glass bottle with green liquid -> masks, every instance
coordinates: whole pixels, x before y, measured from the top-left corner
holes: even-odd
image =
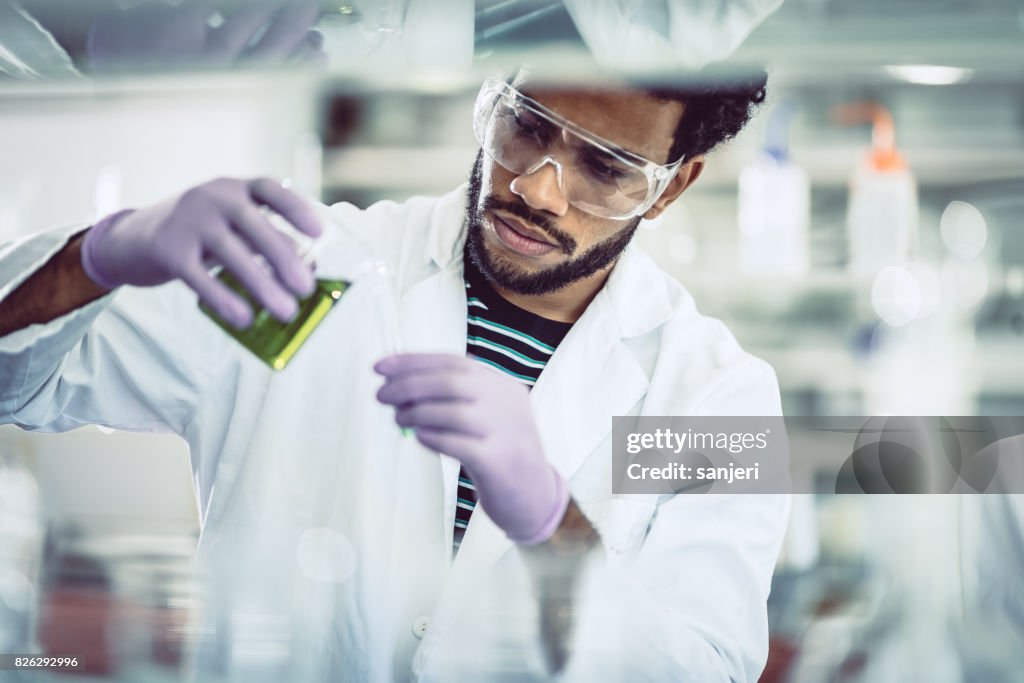
[[[383,262],[372,257],[366,245],[357,239],[358,246],[352,245],[363,261],[350,278],[316,276],[314,293],[299,301],[297,313],[290,322],[281,322],[262,306],[227,269],[222,269],[216,277],[244,299],[253,310],[253,320],[248,328],[238,329],[205,306],[199,306],[217,325],[275,371],[283,370],[294,357],[333,308],[356,281],[376,282],[375,290],[386,290],[387,300],[380,302],[388,307],[392,321],[389,325],[388,335],[390,351],[397,351],[397,306],[391,286],[389,272]],[[320,207],[325,229],[324,234],[315,240],[306,239],[278,216],[270,215],[272,225],[296,240],[299,252],[306,263],[312,264],[327,241],[329,234],[339,229],[326,211],[326,207]]]
[[[200,307],[218,326],[274,370],[283,370],[351,285],[349,281],[342,279],[316,278],[314,292],[298,302],[298,312],[290,322],[282,322],[273,317],[238,281],[229,271],[223,269],[217,278],[247,301],[254,313],[251,325],[243,329],[238,329],[218,316],[205,306]]]

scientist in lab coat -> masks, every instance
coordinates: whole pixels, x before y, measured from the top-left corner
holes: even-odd
[[[483,84],[472,121],[481,148],[466,185],[443,197],[317,208],[272,180],[215,179],[151,207],[121,211],[95,224],[40,234],[3,247],[0,260],[0,420],[50,432],[95,423],[121,429],[174,431],[188,441],[203,524],[199,556],[225,578],[216,594],[226,608],[287,615],[301,635],[291,641],[305,678],[351,681],[472,680],[543,677],[552,658],[538,643],[561,639],[566,680],[756,681],[767,655],[766,598],[789,512],[786,496],[612,495],[611,418],[617,415],[779,415],[779,389],[771,367],[743,351],[721,322],[700,315],[690,295],[631,242],[640,221],[657,217],[698,179],[709,151],[738,132],[765,95],[765,78],[691,90],[541,88],[520,77]],[[237,327],[249,325],[254,311],[208,272],[217,263],[232,272],[272,316],[289,320],[314,280],[290,241],[268,223],[265,206],[311,237],[334,225],[317,260],[317,274],[356,281],[285,371],[274,373],[214,325],[196,306],[196,297]],[[537,580],[550,557],[576,569],[587,557],[594,569],[579,581]],[[367,259],[383,262],[390,286],[359,285]],[[395,422],[416,434],[405,439]]]

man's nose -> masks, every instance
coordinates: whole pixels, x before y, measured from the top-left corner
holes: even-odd
[[[548,160],[513,179],[510,185],[510,190],[524,201],[531,208],[548,212],[559,217],[565,216],[568,211],[569,205],[560,186],[559,177],[561,169],[557,167],[554,161]]]

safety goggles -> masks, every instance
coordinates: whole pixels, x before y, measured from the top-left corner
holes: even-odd
[[[645,213],[663,192],[683,162],[683,158],[667,165],[661,165],[629,152],[573,123],[528,97],[505,81],[489,80],[483,86],[477,98],[474,113],[474,131],[478,142],[490,158],[516,175],[529,175],[549,164],[554,168],[559,188],[568,203],[590,214],[611,219],[628,219]]]

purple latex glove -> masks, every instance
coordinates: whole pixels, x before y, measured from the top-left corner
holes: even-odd
[[[567,484],[546,459],[530,408],[527,389],[516,381],[470,358],[446,354],[400,354],[381,359],[374,368],[387,379],[376,396],[381,402],[397,407],[396,420],[400,426],[414,429],[418,440],[427,447],[458,459],[471,476],[477,491],[480,504],[491,518],[514,542],[531,545],[547,541],[559,526],[569,501]]]
[[[180,278],[199,295],[200,300],[228,322],[242,328],[251,322],[252,312],[247,302],[208,272],[215,263],[224,266],[272,315],[285,322],[297,313],[296,298],[311,295],[315,284],[310,267],[301,260],[293,240],[272,226],[260,206],[270,207],[306,235],[317,237],[323,232],[320,222],[306,200],[269,178],[249,180],[221,179],[210,181],[148,208],[127,211],[108,217],[86,232],[82,246],[82,265],[89,278],[108,290],[122,285],[155,286]],[[265,265],[255,258],[262,255]]]

